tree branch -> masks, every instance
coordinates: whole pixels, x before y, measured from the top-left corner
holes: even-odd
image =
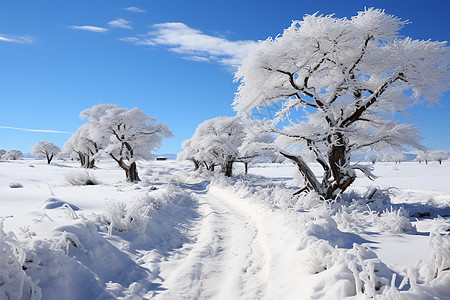
[[[390,84],[394,83],[396,80],[404,78],[404,74],[400,72],[400,73],[393,74],[396,76],[392,76],[373,93],[369,96],[364,104],[358,108],[357,108],[353,114],[343,121],[342,121],[340,125],[341,127],[345,127],[358,120],[359,120],[363,112],[367,110],[369,107],[375,103],[387,88]]]

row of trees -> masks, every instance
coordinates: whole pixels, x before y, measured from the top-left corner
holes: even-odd
[[[134,182],[140,180],[137,169],[136,160],[150,158],[151,152],[157,150],[160,146],[163,138],[171,138],[173,135],[165,124],[158,123],[156,119],[145,114],[142,110],[121,108],[114,104],[100,104],[81,112],[80,117],[89,121],[79,127],[64,145],[62,150],[53,143],[42,141],[37,143],[31,150],[31,154],[38,158],[46,158],[48,165],[56,155],[68,155],[80,161],[82,168],[94,168],[95,160],[101,156],[111,157],[125,172],[127,181]],[[23,158],[22,152],[15,150],[4,151],[0,149],[0,156],[5,159],[18,159]]]
[[[404,161],[406,157],[403,153],[399,152],[391,151],[386,151],[376,152],[372,151],[367,154],[366,158],[370,160],[374,164],[379,161],[391,161],[398,163]],[[429,161],[436,161],[440,164],[442,164],[442,161],[448,158],[448,152],[443,151],[420,150],[416,156],[415,160],[420,163],[424,161],[427,165]]]
[[[45,158],[49,165],[52,159],[58,155],[62,150],[55,144],[50,142],[42,141],[38,142],[32,147],[31,152],[32,155],[37,158]],[[11,150],[5,151],[7,150],[0,149],[0,158],[4,160],[16,160],[24,158],[24,154],[19,150]]]
[[[449,51],[445,42],[422,41],[400,36],[399,32],[408,22],[377,9],[370,8],[349,19],[315,14],[305,16],[303,20],[296,21],[279,36],[260,42],[249,54],[237,71],[235,78],[240,83],[233,106],[240,117],[249,118],[257,112],[268,107],[276,111],[271,125],[261,130],[276,137],[277,152],[296,164],[305,184],[300,191],[317,193],[324,199],[335,199],[356,180],[355,170],[359,170],[371,178],[371,169],[350,162],[350,157],[357,151],[391,149],[401,151],[405,145],[423,150],[418,129],[411,124],[400,124],[394,117],[394,113],[404,113],[408,107],[423,102],[438,103],[440,96],[449,89]],[[323,168],[323,176],[317,177],[305,160],[305,156],[313,157]],[[289,117],[298,110],[304,111],[297,119]],[[192,140],[185,143],[185,150],[193,144]],[[195,154],[185,155],[192,160]],[[222,165],[226,174],[228,166]]]
[[[442,161],[448,158],[448,153],[443,151],[420,151],[416,159],[419,163],[424,162],[425,162],[427,165],[429,161],[436,161],[440,164],[442,164]]]

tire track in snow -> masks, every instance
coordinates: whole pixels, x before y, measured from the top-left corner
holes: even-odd
[[[162,266],[160,275],[165,279],[162,288],[167,290],[156,297],[158,299],[261,299],[268,295],[267,290],[267,276],[265,270],[266,257],[256,221],[236,208],[228,204],[225,198],[220,193],[208,191],[204,194],[198,193],[199,209],[202,217],[197,220],[196,228],[193,232],[195,239],[194,243],[186,245]]]
[[[185,183],[183,188],[189,189],[195,193],[198,201],[199,216],[191,232],[193,242],[185,245],[165,261],[161,263],[160,276],[165,280],[161,283],[164,291],[157,295],[155,299],[304,299],[310,299],[314,292],[314,280],[306,264],[309,255],[301,241],[301,227],[297,216],[286,211],[272,209],[268,206],[253,199],[242,198],[230,189],[203,184],[189,188]]]
[[[223,229],[222,236],[223,236],[222,243],[223,251],[221,256],[219,257],[222,261],[222,268],[220,285],[217,289],[217,293],[214,298],[221,299],[261,299],[268,295],[267,286],[267,279],[266,264],[267,258],[256,220],[250,215],[232,205],[227,201],[227,197],[211,188],[205,199],[214,211],[229,212],[221,215],[220,225]],[[206,283],[207,287],[213,285],[212,281]]]

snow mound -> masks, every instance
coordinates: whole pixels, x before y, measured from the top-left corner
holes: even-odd
[[[78,211],[79,209],[80,208],[75,205],[71,204],[59,199],[55,198],[51,197],[53,198],[49,198],[41,202],[37,205],[38,208],[43,210],[44,209],[54,209],[62,207],[69,207],[74,211]]]
[[[23,188],[23,185],[21,183],[17,182],[13,182],[9,184],[9,187],[12,188]]]

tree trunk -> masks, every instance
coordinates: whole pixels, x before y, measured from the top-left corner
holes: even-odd
[[[83,156],[83,160],[82,167],[83,167],[87,169],[93,169],[95,165],[95,159],[91,159],[89,155],[85,155]]]
[[[305,182],[305,190],[309,192],[314,191],[320,195],[324,195],[323,190],[321,185],[310,168],[308,166],[301,156],[295,156],[282,152],[280,152],[280,154],[289,159],[296,165]]]
[[[81,166],[82,167],[84,167],[85,163],[85,156],[80,152],[76,152],[78,153]]]
[[[234,161],[230,160],[228,161],[222,166],[222,170],[224,173],[226,177],[230,177],[232,176],[232,172],[233,162]]]
[[[93,160],[88,160],[87,164],[87,168],[92,169],[95,167],[95,159],[91,159]]]
[[[356,176],[353,170],[350,165],[350,158],[348,154],[347,148],[347,144],[342,135],[339,133],[332,137],[335,139],[332,144],[328,152],[328,160],[331,171],[333,178],[332,184],[327,187],[327,190],[325,195],[326,199],[335,199],[338,194],[344,192],[355,180]]]
[[[128,169],[129,170],[125,170],[126,172],[127,181],[132,182],[140,181],[140,179],[138,175],[136,163],[134,162],[132,163],[131,163]]]
[[[47,155],[47,163],[50,164],[53,158],[53,153],[52,155],[48,156],[50,155]]]
[[[129,182],[133,182],[140,181],[140,179],[138,175],[136,163],[134,162],[133,162],[128,166],[123,160],[123,158],[117,159],[114,155],[110,153],[110,155],[126,173],[126,180]]]
[[[280,152],[285,157],[291,160],[297,167],[304,180],[305,185],[297,194],[304,191],[309,192],[313,191],[320,195],[324,200],[334,200],[339,194],[343,192],[354,182],[356,176],[350,165],[349,157],[345,141],[340,134],[330,138],[329,143],[332,144],[328,152],[328,163],[319,157],[317,157],[317,161],[321,164],[325,172],[322,182],[320,183],[315,175],[306,163],[301,156],[295,156]],[[334,137],[334,141],[330,140]]]
[[[246,176],[248,173],[248,165],[249,163],[248,162],[244,162],[245,174]]]

